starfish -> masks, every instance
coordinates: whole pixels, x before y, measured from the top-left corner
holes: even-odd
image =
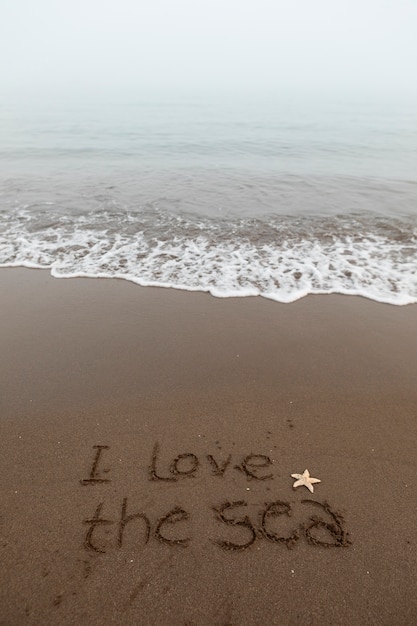
[[[309,471],[306,469],[303,474],[291,474],[292,479],[293,478],[297,480],[293,485],[294,489],[300,486],[304,486],[308,488],[311,493],[314,493],[314,489],[313,484],[322,482],[319,479],[311,477]]]

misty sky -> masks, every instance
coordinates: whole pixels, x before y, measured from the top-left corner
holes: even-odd
[[[417,0],[70,0],[0,0],[0,90],[6,93],[16,91],[97,89],[139,91],[157,89],[247,89],[327,91],[336,90],[362,90],[416,92],[417,38]]]

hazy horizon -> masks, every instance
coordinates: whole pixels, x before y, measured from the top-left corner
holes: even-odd
[[[153,94],[246,93],[313,95],[317,94],[411,96],[417,94],[417,87],[413,78],[417,53],[417,4],[410,1],[342,0],[336,3],[326,0],[292,2],[263,0],[201,3],[189,0],[157,0],[152,4],[130,0],[111,1],[79,0],[67,5],[50,0],[2,0],[0,34],[3,63],[0,72],[0,81],[3,98],[24,95],[35,97],[43,93],[70,96],[102,94],[117,99],[118,95],[135,98]]]

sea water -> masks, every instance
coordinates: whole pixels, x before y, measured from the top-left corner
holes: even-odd
[[[208,292],[217,297],[262,296],[281,302],[291,302],[309,294],[339,293],[365,296],[377,301],[400,305],[417,302],[417,108],[413,103],[390,100],[359,101],[345,98],[309,98],[285,96],[148,96],[144,94],[129,97],[9,102],[0,106],[0,267],[49,268],[54,277],[119,277],[139,284]]]

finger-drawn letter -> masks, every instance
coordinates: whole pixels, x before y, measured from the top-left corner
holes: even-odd
[[[246,529],[250,532],[250,537],[246,543],[239,544],[228,541],[224,541],[218,540],[213,543],[215,543],[225,550],[244,550],[251,546],[255,542],[257,535],[254,527],[248,516],[244,516],[243,518],[229,517],[224,516],[227,510],[232,510],[239,507],[247,507],[247,502],[243,501],[236,501],[234,502],[225,502],[218,507],[213,509],[215,512],[218,520],[230,526],[240,526]]]
[[[261,511],[261,529],[263,534],[268,540],[280,543],[285,543],[288,548],[292,548],[298,540],[300,533],[299,529],[295,530],[290,536],[285,537],[279,535],[268,529],[267,524],[268,520],[271,519],[276,518],[282,515],[291,516],[291,506],[289,503],[278,500],[270,503],[265,503],[265,507],[263,511]]]
[[[230,453],[229,455],[225,461],[221,462],[222,461],[218,462],[217,461],[212,455],[207,455],[207,458],[212,467],[212,473],[217,476],[223,477],[224,474],[231,461],[232,456]]]
[[[242,463],[241,467],[243,471],[248,477],[249,479],[260,480],[268,480],[273,479],[273,474],[259,475],[258,472],[259,470],[264,469],[272,465],[272,460],[268,456],[259,454],[251,454],[246,456]]]
[[[126,515],[127,505],[127,498],[123,498],[121,517],[119,522],[118,541],[119,548],[121,548],[123,543],[123,537],[125,528],[128,523],[135,519],[141,519],[144,521],[146,530],[145,537],[145,545],[149,540],[151,528],[149,518],[145,514],[140,512],[128,515]]]
[[[101,477],[97,469],[102,452],[102,450],[109,449],[109,446],[105,445],[95,445],[92,447],[97,450],[94,458],[90,472],[89,478],[80,480],[81,484],[86,485],[90,484],[103,483],[107,483],[112,482],[108,479],[105,479]]]
[[[306,499],[301,501],[302,504],[312,504],[321,508],[330,516],[333,522],[326,522],[321,518],[313,515],[310,519],[311,523],[307,526],[304,527],[306,538],[309,543],[316,546],[327,547],[348,547],[351,543],[348,533],[344,530],[343,525],[344,521],[342,516],[338,513],[333,511],[328,503],[326,501],[322,502]],[[323,528],[328,531],[333,541],[331,542],[327,542],[320,539],[311,532],[313,528]]]
[[[189,520],[189,514],[182,508],[177,506],[170,511],[165,515],[161,517],[157,524],[155,531],[155,535],[158,540],[169,545],[180,546],[187,547],[191,538],[177,539],[169,538],[163,535],[162,532],[163,527],[167,524],[173,525],[182,521]]]
[[[148,469],[149,480],[154,481],[161,481],[170,482],[177,481],[177,478],[173,476],[159,476],[156,469],[157,463],[157,459],[159,451],[159,444],[155,443],[153,450],[151,459],[151,463]]]
[[[85,520],[82,522],[89,525],[84,541],[84,548],[87,550],[91,550],[100,553],[105,553],[106,551],[97,547],[93,542],[93,534],[97,526],[113,524],[113,521],[100,518],[100,514],[104,503],[102,501],[97,507],[93,518]]]
[[[197,456],[191,453],[185,453],[181,454],[174,459],[171,466],[171,472],[173,475],[193,477],[199,465],[199,460]]]

